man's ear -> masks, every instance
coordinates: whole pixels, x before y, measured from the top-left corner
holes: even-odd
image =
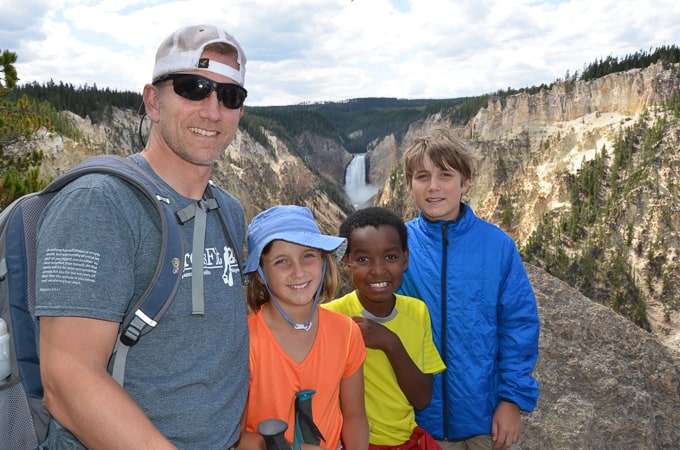
[[[404,252],[404,258],[403,267],[403,271],[406,271],[408,268],[409,252],[408,247]]]
[[[145,106],[145,110],[147,115],[152,122],[157,122],[160,120],[158,88],[150,84],[145,84],[143,91],[143,98]]]

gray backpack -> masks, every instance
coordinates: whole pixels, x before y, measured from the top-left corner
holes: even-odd
[[[50,416],[44,404],[38,352],[39,324],[35,317],[35,284],[37,223],[44,208],[58,191],[79,176],[95,172],[116,175],[141,191],[154,205],[160,220],[163,245],[160,250],[154,275],[146,290],[122,322],[119,343],[115,358],[122,357],[113,364],[121,368],[124,377],[124,359],[128,349],[136,344],[139,338],[152,330],[169,306],[175,295],[181,279],[183,258],[183,244],[179,220],[154,180],[136,164],[127,158],[109,155],[91,157],[55,179],[42,191],[26,195],[16,200],[0,213],[0,317],[6,322],[10,339],[9,343],[11,374],[0,381],[0,447],[15,450],[35,449],[45,440]],[[238,262],[241,268],[241,247],[234,245],[235,231],[228,202],[236,200],[222,195],[214,195],[226,238],[236,253]],[[208,191],[214,193],[213,189],[209,186]],[[123,379],[116,379],[122,385]]]

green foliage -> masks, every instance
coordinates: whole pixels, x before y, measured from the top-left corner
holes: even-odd
[[[48,101],[36,101],[31,104],[31,109],[38,115],[48,119],[54,132],[55,132],[62,136],[67,137],[76,141],[83,141],[83,134],[76,128],[68,118],[64,111],[57,111]]]
[[[507,194],[502,194],[499,200],[498,210],[502,211],[501,220],[501,224],[504,229],[508,229],[513,225],[514,214],[512,202],[512,198]]]
[[[553,87],[553,83],[549,84],[542,83],[541,85],[521,88],[516,89],[509,87],[505,90],[498,90],[492,95],[500,97],[506,97],[517,94],[524,93],[531,95],[539,93],[542,90],[549,90]]]
[[[652,51],[639,51],[624,57],[620,60],[616,57],[610,56],[604,59],[600,59],[584,67],[580,80],[585,81],[602,77],[612,73],[622,72],[633,69],[640,69],[645,68],[659,61],[663,61],[669,63],[675,63],[680,62],[680,49],[675,45],[669,46],[661,46]]]
[[[455,124],[464,125],[478,113],[480,109],[487,106],[490,95],[482,95],[480,96],[464,98],[453,102],[446,103],[442,105],[434,105],[425,109],[428,116],[436,113],[438,108],[444,109],[452,123]]]
[[[274,126],[279,132],[285,132],[279,125],[269,120],[264,117],[251,114],[247,109],[240,121],[239,125],[243,130],[247,132],[249,136],[266,148],[272,151],[273,155],[273,147],[264,130],[272,130]]]
[[[7,98],[16,84],[18,77],[14,67],[17,57],[15,53],[4,50],[0,56],[0,66],[2,73],[0,80],[0,172],[3,176],[0,180],[0,211],[19,196],[41,189],[46,183],[39,179],[40,167],[43,157],[42,152],[34,151],[23,153],[16,151],[10,151],[10,147],[18,143],[29,140],[38,129],[42,127],[51,128],[50,118],[38,114],[31,110],[31,106],[26,95],[20,95],[13,102]]]
[[[0,182],[0,211],[7,206],[14,200],[26,194],[40,190],[46,186],[46,181],[40,178],[40,166],[44,155],[40,152],[31,152],[29,155],[17,161],[17,165],[7,168]]]
[[[18,142],[28,140],[41,126],[49,127],[49,121],[45,118],[31,111],[30,110],[30,104],[26,96],[21,96],[16,102],[6,101],[0,98],[0,150]]]
[[[27,95],[33,102],[48,102],[56,111],[70,111],[82,117],[90,117],[91,122],[95,124],[112,118],[113,108],[130,109],[137,110],[142,102],[142,95],[137,92],[112,90],[108,88],[100,89],[96,85],[76,87],[72,84],[51,82],[41,84],[34,82],[19,86],[12,93],[11,98],[17,98],[22,95]]]
[[[3,74],[0,77],[0,99],[4,98],[15,85],[18,80],[18,75],[14,66],[14,64],[17,60],[17,55],[9,50],[4,50],[0,55],[0,72]]]
[[[300,136],[303,132],[308,132],[333,139],[341,143],[342,139],[337,131],[327,118],[313,110],[285,107],[269,107],[259,108],[249,108],[249,115],[258,118],[260,123],[268,129],[275,132],[277,136],[285,141],[290,145],[294,144],[297,136]]]

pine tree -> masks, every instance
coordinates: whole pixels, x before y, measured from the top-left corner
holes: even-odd
[[[14,64],[17,60],[17,54],[5,49],[0,55],[0,172],[3,176],[0,180],[0,211],[19,196],[41,189],[46,183],[39,178],[39,171],[43,156],[40,151],[20,152],[15,145],[31,139],[36,131],[42,127],[49,127],[49,120],[31,111],[28,99],[24,94],[13,102],[6,99],[11,90],[15,87],[18,77]]]

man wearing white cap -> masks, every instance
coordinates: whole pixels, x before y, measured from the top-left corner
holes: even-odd
[[[116,345],[121,320],[144,291],[152,277],[161,244],[161,232],[155,211],[144,197],[117,177],[100,174],[83,176],[64,188],[51,202],[42,219],[38,243],[37,294],[36,314],[40,317],[41,370],[46,403],[52,415],[45,448],[230,449],[239,440],[239,422],[248,393],[248,338],[244,297],[237,255],[242,251],[245,234],[245,220],[242,206],[230,193],[208,184],[214,163],[233,140],[244,109],[245,54],[236,40],[228,33],[211,25],[182,27],[166,39],[158,49],[151,82],[143,88],[143,112],[152,121],[148,142],[142,152],[128,157],[154,177],[182,221],[183,261],[178,265],[183,277],[174,300],[154,330],[129,349],[122,386],[114,378],[113,351],[121,351]],[[65,252],[89,260],[89,282],[69,283],[57,277],[41,276],[49,271],[49,254]],[[212,195],[224,201],[237,233],[231,240],[224,234]],[[63,272],[76,271],[81,261],[62,267]]]

